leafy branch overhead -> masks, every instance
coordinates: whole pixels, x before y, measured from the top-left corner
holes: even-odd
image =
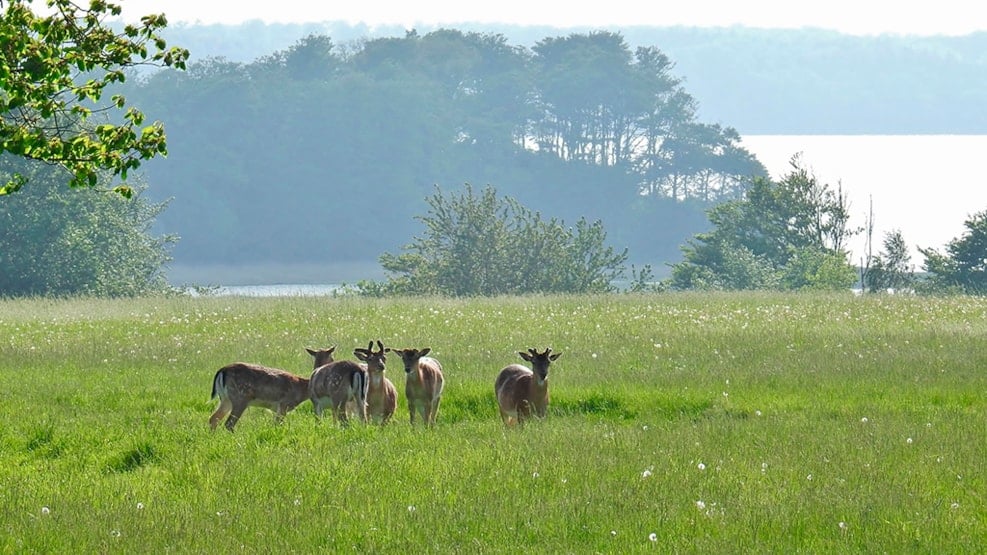
[[[189,55],[187,50],[168,46],[158,32],[168,24],[163,14],[142,16],[139,24],[130,24],[117,31],[107,24],[106,18],[120,16],[121,5],[93,0],[86,9],[69,0],[46,0],[47,15],[40,15],[31,8],[32,0],[10,0],[0,17],[0,152],[60,166],[70,172],[70,187],[96,187],[101,170],[124,179],[145,160],[167,153],[164,129],[160,121],[145,125],[145,116],[140,110],[128,106],[123,95],[113,95],[106,101],[104,94],[108,86],[126,81],[126,69],[144,65],[184,69]],[[15,174],[0,186],[0,196],[19,190],[28,180],[23,174]],[[121,184],[113,190],[128,198],[133,194],[129,186]]]

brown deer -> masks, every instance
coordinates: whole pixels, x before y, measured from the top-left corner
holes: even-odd
[[[392,349],[387,350],[397,353],[402,358],[406,374],[406,384],[405,393],[408,405],[410,422],[414,426],[416,419],[416,414],[421,416],[425,426],[434,426],[437,416],[444,384],[444,378],[440,362],[434,358],[426,356],[430,352],[430,348],[418,349],[409,348],[400,350]]]
[[[395,412],[397,401],[397,391],[392,382],[384,376],[386,359],[385,350],[382,342],[377,340],[378,351],[374,352],[372,340],[366,349],[359,348],[354,350],[354,355],[362,362],[361,366],[366,369],[368,377],[368,384],[366,400],[367,404],[368,418],[379,424],[387,424]]]
[[[551,363],[560,357],[562,353],[551,354],[551,348],[547,348],[542,354],[533,349],[518,353],[524,360],[532,364],[532,370],[520,364],[512,364],[502,369],[495,380],[495,392],[501,416],[506,427],[516,423],[523,426],[525,420],[529,419],[533,413],[537,418],[545,418],[549,401],[548,370]]]
[[[282,370],[249,363],[236,362],[223,367],[214,376],[211,399],[220,398],[220,404],[209,420],[210,426],[214,430],[222,419],[229,415],[224,426],[232,432],[236,424],[248,406],[260,406],[274,411],[276,421],[281,422],[286,414],[309,397],[309,378],[298,376]],[[335,347],[321,351],[322,360],[332,361],[332,354]]]
[[[334,420],[348,426],[348,407],[363,422],[367,422],[367,406],[366,401],[368,384],[367,371],[354,361],[330,361],[319,366],[320,358],[324,356],[323,352],[308,350],[315,358],[316,365],[308,384],[308,392],[313,404],[316,417],[321,418],[324,409],[327,405],[331,406]]]

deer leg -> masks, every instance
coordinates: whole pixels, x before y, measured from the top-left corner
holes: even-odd
[[[348,419],[345,401],[344,403],[334,406],[333,411],[334,416],[335,420],[339,421],[344,427],[348,426]]]
[[[433,400],[430,413],[431,412],[430,416],[432,424],[434,425],[437,419],[437,416],[439,409],[441,398],[437,398]]]
[[[240,418],[247,407],[245,404],[240,406],[234,406],[229,416],[226,421],[225,426],[228,430],[232,432],[236,424]]]
[[[510,413],[501,408],[500,413],[502,420],[505,426],[511,426],[512,416]]]
[[[210,426],[212,430],[215,430],[220,421],[228,414],[232,408],[232,403],[227,399],[222,399],[216,411],[212,415],[209,420]]]

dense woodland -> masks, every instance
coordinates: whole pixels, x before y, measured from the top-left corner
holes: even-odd
[[[597,32],[545,38],[530,48],[510,44],[503,35],[443,30],[339,45],[328,35],[309,35],[287,48],[246,63],[211,57],[191,64],[186,72],[166,70],[132,81],[126,98],[167,123],[169,157],[146,164],[151,193],[156,199],[173,198],[158,220],[161,230],[181,236],[173,255],[183,264],[221,264],[373,261],[409,242],[421,226],[415,218],[424,213],[425,197],[435,190],[460,190],[466,183],[491,187],[539,213],[574,224],[580,218],[602,221],[614,246],[629,249],[631,261],[657,264],[677,257],[680,245],[705,224],[704,208],[717,201],[739,197],[750,177],[765,174],[763,166],[739,145],[740,135],[732,128],[699,121],[696,100],[671,72],[674,63],[656,47],[631,48],[619,33]]]
[[[730,126],[746,134],[987,134],[987,113],[981,108],[987,101],[987,32],[958,36],[926,36],[900,35],[854,36],[828,30],[808,28],[788,30],[739,27],[708,28],[631,26],[617,29],[631,47],[656,46],[674,62],[673,72],[698,101],[698,117],[704,121]],[[176,25],[164,30],[170,42],[190,47],[193,60],[216,55],[244,63],[286,48],[308,34],[327,34],[339,44],[357,43],[368,38],[403,36],[406,30],[395,26],[374,27],[338,22],[295,24],[266,24],[256,21],[238,25]],[[456,25],[459,30],[502,34],[512,44],[530,47],[547,37],[595,31],[591,28],[559,28],[484,24]],[[426,26],[418,26],[420,35],[437,29]]]
[[[252,24],[237,26],[196,26],[167,29],[171,42],[190,47],[193,61],[187,72],[165,71],[128,81],[127,99],[167,124],[169,157],[145,165],[152,201],[171,200],[158,219],[159,232],[181,236],[173,251],[176,265],[369,262],[410,242],[422,228],[418,220],[433,189],[460,190],[465,183],[492,187],[542,214],[574,223],[581,217],[602,220],[613,245],[629,249],[629,262],[662,267],[680,258],[683,243],[709,226],[704,211],[716,202],[737,197],[749,177],[763,174],[762,166],[738,145],[739,133],[817,133],[984,132],[987,116],[980,109],[987,86],[982,47],[987,37],[852,37],[820,30],[772,31],[745,29],[628,29],[625,33],[506,27],[503,32],[444,29],[412,31],[361,28],[337,24],[295,26]]]

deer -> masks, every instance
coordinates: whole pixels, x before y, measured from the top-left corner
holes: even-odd
[[[397,391],[392,382],[384,376],[386,359],[385,350],[382,342],[377,340],[378,351],[373,351],[373,340],[369,343],[366,349],[359,348],[354,350],[354,354],[361,362],[360,366],[367,370],[368,380],[368,385],[366,398],[368,418],[381,425],[387,424],[395,412],[397,403]]]
[[[526,352],[519,352],[520,357],[530,363],[532,368],[517,364],[508,365],[499,372],[495,382],[495,392],[501,416],[505,426],[511,427],[515,424],[522,426],[533,414],[540,419],[545,418],[549,401],[548,369],[551,363],[560,357],[562,352],[551,354],[551,348],[547,348],[542,354],[531,348]]]
[[[324,352],[308,350],[315,359],[316,366],[308,382],[308,393],[313,405],[315,416],[321,420],[324,409],[327,405],[331,407],[333,418],[344,426],[348,425],[348,408],[353,411],[362,422],[367,422],[367,399],[368,385],[367,370],[355,362],[347,360],[333,361],[326,362]]]
[[[275,419],[279,424],[287,413],[309,398],[309,378],[298,376],[283,370],[250,363],[236,362],[225,366],[217,371],[213,380],[211,399],[220,398],[220,404],[209,420],[211,429],[215,430],[221,420],[229,414],[224,426],[231,432],[248,406],[260,406],[275,412]],[[323,361],[332,361],[332,354],[335,347],[320,351]]]
[[[388,349],[388,351],[395,352],[402,358],[406,374],[406,381],[405,394],[407,400],[411,425],[415,425],[416,415],[420,416],[426,427],[434,426],[437,416],[444,384],[444,378],[440,362],[434,358],[426,356],[432,351],[428,347],[419,350],[413,348],[399,349]]]

